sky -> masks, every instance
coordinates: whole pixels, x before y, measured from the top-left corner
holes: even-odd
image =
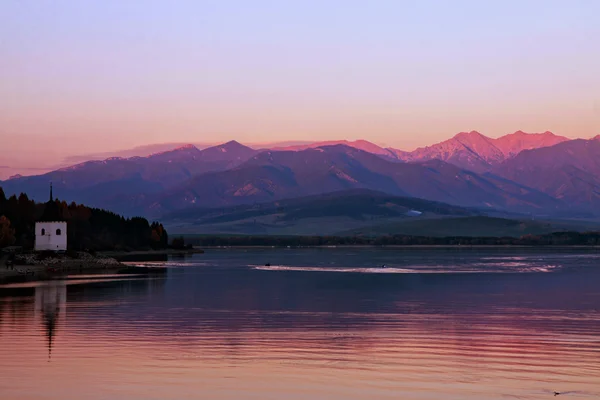
[[[0,166],[44,167],[68,155],[95,153],[165,142],[217,143],[235,139],[243,143],[272,142],[290,140],[361,139],[406,150],[441,141],[461,131],[475,130],[493,137],[521,130],[528,132],[552,131],[565,136],[587,138],[600,134],[600,0],[443,1],[423,0],[232,1],[76,0],[4,0],[0,12]]]

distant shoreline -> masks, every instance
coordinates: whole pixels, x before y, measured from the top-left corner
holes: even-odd
[[[203,249],[219,249],[223,250],[230,249],[255,249],[259,248],[264,249],[324,249],[347,248],[377,248],[381,249],[385,248],[420,249],[426,248],[437,249],[451,248],[464,249],[477,248],[475,249],[490,248],[504,248],[527,249],[561,248],[570,249],[600,249],[600,245],[316,245],[310,246],[298,245],[300,246],[286,245],[232,245],[230,246],[202,246]]]
[[[185,236],[185,242],[199,248],[256,247],[292,247],[296,248],[309,247],[317,248],[330,247],[339,247],[358,248],[363,247],[392,248],[529,248],[556,247],[593,248],[600,247],[600,232],[556,232],[551,234],[537,235],[525,235],[520,237],[458,236],[410,236],[404,235],[382,236],[280,236],[258,235],[231,235],[227,236],[207,235]]]
[[[193,248],[189,249],[173,249],[151,250],[121,251],[100,251],[98,254],[105,257],[113,258],[121,262],[134,261],[149,261],[157,259],[166,258],[170,256],[184,256],[194,254],[200,254],[204,253],[204,250],[197,248]]]
[[[600,245],[453,245],[345,245],[306,245],[302,246],[282,245],[243,245],[221,246],[205,246],[182,250],[176,249],[125,251],[110,251],[98,252],[98,256],[89,256],[83,259],[63,257],[51,262],[37,261],[31,263],[8,266],[6,254],[0,257],[0,284],[4,284],[59,279],[66,276],[89,275],[97,275],[100,279],[103,275],[122,274],[143,274],[164,272],[165,267],[141,267],[128,265],[127,262],[159,261],[167,261],[169,256],[182,256],[205,253],[205,250],[248,250],[252,249],[271,250],[306,250],[317,249],[321,250],[352,249],[427,250],[536,250],[579,250],[600,251]],[[29,258],[35,253],[27,253]]]

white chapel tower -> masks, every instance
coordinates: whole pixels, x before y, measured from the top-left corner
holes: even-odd
[[[51,184],[50,189],[50,198],[46,205],[42,216],[35,225],[35,251],[52,251],[61,252],[67,250],[67,222],[62,218],[59,206],[54,199]]]

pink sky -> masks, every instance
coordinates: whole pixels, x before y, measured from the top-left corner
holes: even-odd
[[[600,3],[593,1],[514,1],[486,3],[464,0],[452,3],[429,0],[418,2],[381,1],[371,5],[361,2],[182,2],[175,5],[157,1],[135,2],[118,1],[61,3],[25,1],[7,3],[1,13],[0,35],[9,39],[0,42],[0,166],[44,168],[60,164],[66,156],[114,151],[151,143],[179,142],[188,143],[237,141],[248,143],[302,140],[364,139],[382,145],[409,150],[449,138],[458,132],[476,130],[492,138],[516,131],[541,132],[548,130],[569,137],[590,138],[600,133],[600,25],[595,17],[600,14]],[[0,180],[8,171],[0,169]]]

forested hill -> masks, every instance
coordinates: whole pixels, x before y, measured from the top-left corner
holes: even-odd
[[[519,237],[482,237],[460,236],[434,237],[403,235],[364,236],[357,235],[351,236],[283,236],[231,235],[227,236],[219,235],[185,235],[185,242],[195,246],[210,247],[227,247],[231,246],[250,247],[254,246],[283,247],[291,246],[296,247],[341,246],[600,246],[600,232],[557,232],[541,235],[526,235]]]
[[[127,219],[117,214],[104,210],[89,207],[79,204],[62,202],[54,199],[60,218],[68,223],[68,246],[70,250],[151,249],[167,248],[168,242],[168,234],[162,225],[156,222],[150,223],[144,218],[136,217]],[[35,236],[35,223],[43,214],[49,203],[38,203],[29,199],[26,194],[6,198],[4,191],[0,187],[0,248],[12,245],[22,246],[26,248],[33,248]]]

